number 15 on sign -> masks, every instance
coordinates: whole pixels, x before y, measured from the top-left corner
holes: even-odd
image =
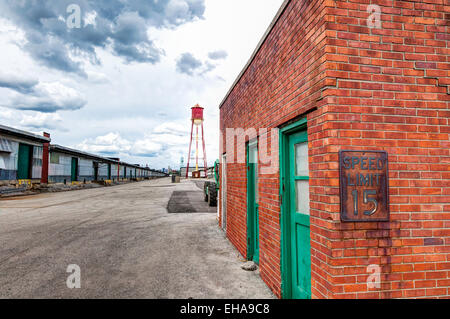
[[[382,151],[352,151],[339,151],[339,158],[340,193],[341,215],[341,221],[346,222],[389,221],[388,181],[388,156],[386,152]]]

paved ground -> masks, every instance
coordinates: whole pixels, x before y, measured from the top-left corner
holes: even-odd
[[[177,189],[173,191],[170,199],[167,206],[168,213],[215,213],[217,216],[217,207],[211,207],[205,202],[204,197],[204,193],[203,189],[204,184],[204,180],[192,182],[199,188],[194,188],[194,190],[179,190]]]
[[[241,270],[241,257],[217,226],[216,212],[169,214],[166,208],[173,191],[202,191],[188,180],[180,184],[171,184],[169,178],[103,188],[60,193],[43,194],[0,201],[0,298],[203,298],[273,298],[272,294],[256,273]],[[81,289],[68,289],[66,283],[68,275],[66,271],[69,264],[78,264],[81,270]]]

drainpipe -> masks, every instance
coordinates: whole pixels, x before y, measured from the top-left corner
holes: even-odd
[[[41,179],[40,183],[43,184],[48,184],[49,164],[49,142],[43,144],[43,155],[42,162]],[[45,132],[44,131],[43,136],[50,138],[50,134]]]

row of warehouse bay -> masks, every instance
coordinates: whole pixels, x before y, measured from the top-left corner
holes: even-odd
[[[114,182],[129,180],[140,180],[167,176],[164,172],[152,169],[135,164],[130,164],[122,161],[118,158],[105,157],[57,145],[50,144],[50,135],[46,132],[42,136],[10,127],[0,125],[0,185],[16,185],[25,181],[30,184],[93,182],[93,181]]]

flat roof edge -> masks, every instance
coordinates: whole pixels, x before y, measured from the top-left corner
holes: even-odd
[[[80,155],[92,158],[103,160],[107,162],[113,163],[117,163],[117,161],[98,155],[89,153],[82,151],[59,145],[55,144],[51,144],[50,147],[51,150],[58,151],[62,153],[64,153]]]
[[[85,152],[67,147],[55,144],[51,144],[49,149],[59,152],[67,154],[79,155],[87,157],[93,159],[101,160],[108,163],[119,164],[119,165],[131,167],[138,168],[146,170],[151,170],[150,168],[146,167],[139,166],[134,164],[131,164],[121,161],[114,160],[109,158],[94,154]]]
[[[236,79],[219,105],[219,110],[228,98],[231,93],[251,64],[267,38],[283,13],[287,6],[292,0],[285,0],[278,11],[274,18],[253,52],[250,58]]]
[[[4,132],[7,134],[25,138],[27,138],[45,143],[49,142],[52,140],[50,138],[25,131],[11,127],[3,125],[0,124],[0,133]]]

